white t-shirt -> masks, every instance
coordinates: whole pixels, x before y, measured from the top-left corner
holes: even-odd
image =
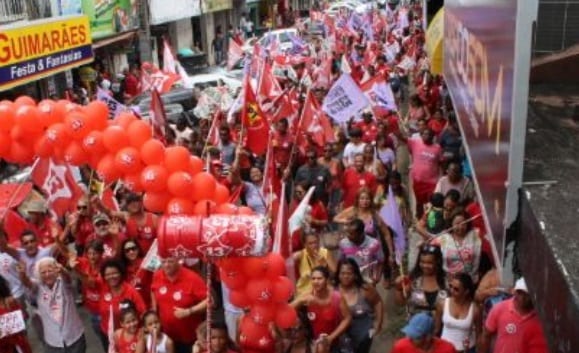
[[[19,258],[23,261],[26,267],[26,273],[29,278],[33,279],[37,279],[35,273],[35,264],[41,259],[45,257],[49,257],[53,255],[53,249],[52,245],[47,247],[40,247],[37,252],[35,256],[29,257],[24,249],[22,248],[17,249],[18,255],[19,253]]]
[[[10,287],[12,296],[15,298],[19,298],[23,296],[24,292],[24,287],[20,279],[16,266],[19,263],[12,257],[6,253],[0,253],[0,273],[7,281]]]
[[[345,146],[343,154],[343,160],[346,168],[354,164],[354,157],[358,154],[363,154],[366,143],[361,143],[357,145],[356,145],[351,142],[350,142]]]

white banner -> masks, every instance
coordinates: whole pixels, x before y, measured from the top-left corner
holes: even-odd
[[[329,91],[323,102],[322,109],[325,112],[337,122],[340,123],[347,122],[350,118],[354,116],[361,110],[368,106],[370,103],[368,99],[350,75],[346,74],[342,74]]]
[[[25,331],[26,328],[24,320],[22,310],[18,310],[10,312],[0,315],[0,338],[4,338],[4,337]]]
[[[109,119],[114,119],[117,115],[126,110],[126,106],[121,103],[117,101],[105,91],[99,88],[97,91],[97,100],[102,101],[106,103],[109,109]]]
[[[390,84],[383,79],[374,79],[367,82],[362,85],[362,89],[370,101],[370,105],[374,107],[375,106],[382,107],[392,111],[397,111],[397,104],[396,106],[394,95],[390,86]]]
[[[150,24],[155,25],[171,22],[182,19],[187,19],[201,15],[200,4],[200,0],[171,0],[170,3],[166,0],[149,0],[149,12],[151,17]]]

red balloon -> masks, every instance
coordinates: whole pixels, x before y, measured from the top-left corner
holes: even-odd
[[[15,105],[18,106],[36,106],[36,101],[32,98],[28,96],[19,96],[14,102]]]
[[[238,214],[241,215],[254,215],[254,211],[250,208],[245,206],[241,206],[240,208],[239,206]]]
[[[109,111],[108,107],[105,102],[100,101],[96,100],[91,102],[86,106],[85,105],[84,111],[87,117],[88,122],[91,127],[97,130],[104,130],[108,125]]]
[[[115,160],[115,165],[118,170],[124,174],[134,174],[142,170],[143,166],[140,159],[140,153],[136,148],[132,147],[125,147],[116,153]]]
[[[103,133],[100,131],[91,131],[83,140],[83,148],[92,156],[101,156],[106,153],[106,149],[103,142]]]
[[[34,150],[35,154],[39,157],[44,158],[50,157],[53,153],[53,149],[52,145],[48,142],[46,136],[42,136],[35,142],[34,146]]]
[[[26,131],[19,125],[14,125],[10,132],[11,139],[15,141],[24,142],[28,139],[28,135]]]
[[[230,194],[229,189],[225,186],[219,183],[216,186],[214,199],[217,204],[223,204],[228,202],[229,200]]]
[[[0,104],[0,131],[7,132],[9,132],[14,125],[14,109],[12,105],[4,104]]]
[[[131,124],[132,123],[137,120],[133,112],[122,112],[114,119],[114,123],[119,126],[125,130],[127,130]]]
[[[143,204],[145,208],[151,212],[161,213],[166,211],[167,205],[171,199],[172,196],[166,192],[154,193],[156,192],[145,192],[143,199]]]
[[[191,176],[186,172],[178,171],[172,173],[169,177],[167,184],[168,189],[174,196],[178,197],[182,197],[186,195],[190,195],[192,191],[193,185],[193,180]]]
[[[22,165],[27,164],[32,164],[34,157],[34,152],[31,146],[25,143],[21,143],[17,141],[13,141],[10,145],[10,151],[7,159],[14,161],[14,162]]]
[[[144,189],[141,184],[140,177],[141,179],[141,174],[139,171],[139,173],[124,175],[126,176],[122,179],[124,184],[128,189],[134,193],[140,193],[144,191]]]
[[[264,261],[266,264],[267,269],[266,273],[266,277],[272,280],[276,279],[280,276],[285,275],[286,271],[285,259],[280,254],[271,252],[264,256]]]
[[[12,142],[11,136],[6,132],[0,132],[0,158],[5,158],[3,157],[9,156],[8,155],[10,151],[10,146]]]
[[[97,174],[99,175],[100,179],[104,181],[105,183],[109,183],[116,180],[120,178],[121,174],[118,170],[115,165],[115,156],[112,154],[108,154],[104,156],[99,160],[97,167]]]
[[[141,174],[141,184],[147,192],[161,192],[166,190],[167,186],[167,181],[169,176],[167,171],[164,166],[156,165],[151,165],[144,168]]]
[[[255,277],[249,281],[246,288],[246,292],[249,299],[252,303],[259,304],[268,304],[272,303],[273,297],[273,289],[272,282],[268,279]]]
[[[277,326],[283,329],[288,329],[296,325],[298,319],[296,310],[292,306],[288,304],[280,305],[276,308],[275,322]]]
[[[86,116],[82,112],[74,111],[66,115],[65,120],[65,125],[67,126],[68,132],[70,136],[75,139],[82,139],[90,132],[90,128],[86,120]]]
[[[128,129],[129,141],[132,146],[137,148],[141,148],[145,142],[151,139],[152,135],[151,126],[145,122],[141,120],[135,120],[129,125]]]
[[[251,278],[264,278],[267,270],[267,266],[265,262],[263,257],[246,257],[240,259],[240,265],[246,275]]]
[[[236,205],[229,203],[225,203],[218,205],[215,209],[215,214],[224,215],[236,215],[238,211],[238,207]]]
[[[113,125],[106,128],[103,133],[103,141],[104,145],[110,153],[111,152],[116,153],[122,148],[127,146],[129,142],[128,140],[128,136],[126,132],[122,127]]]
[[[45,135],[48,141],[52,146],[57,147],[64,147],[67,142],[68,142],[70,138],[68,134],[66,126],[62,123],[57,123],[50,126],[46,131]]]
[[[275,341],[267,325],[260,325],[255,323],[248,315],[242,318],[240,325],[240,345],[244,351],[248,348],[252,348],[261,351],[269,351],[273,349]]]
[[[235,291],[240,290],[244,290],[247,283],[247,278],[241,271],[232,269],[228,270],[220,268],[220,279],[230,290]]]
[[[276,315],[275,311],[275,307],[270,305],[262,305],[258,304],[252,306],[249,315],[254,322],[259,325],[266,325],[273,321]]]
[[[209,217],[213,212],[215,208],[215,204],[213,201],[209,200],[201,200],[196,203],[195,206],[193,214],[204,217]]]
[[[273,292],[272,296],[274,303],[287,303],[293,295],[295,291],[295,287],[292,281],[287,277],[283,276],[279,276],[278,278],[274,280]]]
[[[140,150],[141,158],[145,164],[149,165],[162,164],[164,160],[165,148],[162,142],[155,139],[150,139],[142,145]]]
[[[174,198],[169,201],[167,208],[167,213],[171,215],[189,215],[193,213],[195,207],[194,203],[190,200],[183,198]]]
[[[34,133],[40,132],[44,129],[41,124],[37,107],[35,106],[24,105],[17,108],[15,112],[14,119],[14,123],[19,126],[25,131],[29,133]]]
[[[249,306],[251,304],[245,292],[244,288],[239,289],[241,290],[232,290],[230,293],[229,301],[235,306],[239,308],[245,308]]]
[[[169,172],[183,171],[189,169],[190,157],[190,153],[185,147],[181,146],[172,146],[165,149],[165,165]]]
[[[215,191],[217,183],[214,177],[210,173],[204,172],[200,172],[193,177],[194,191],[192,195],[193,199],[196,201],[204,199],[214,199]]]
[[[82,147],[80,143],[76,141],[71,141],[66,148],[64,154],[64,158],[67,163],[77,166],[84,164],[89,160],[89,156],[86,152]]]
[[[193,176],[203,171],[203,161],[199,157],[192,155],[191,155],[189,159],[189,165],[188,172]]]

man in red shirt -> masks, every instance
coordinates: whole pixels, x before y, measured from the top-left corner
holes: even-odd
[[[370,189],[373,194],[376,190],[377,185],[376,180],[376,176],[370,172],[365,171],[364,164],[364,158],[363,154],[357,154],[354,158],[354,162],[353,166],[347,168],[344,173],[342,186],[344,194],[343,201],[343,209],[351,206],[355,203],[356,196],[359,190],[364,187]]]
[[[477,352],[484,353],[488,353],[492,336],[496,337],[493,353],[506,352],[529,353],[544,353],[548,352],[547,346],[542,327],[526,285],[524,278],[520,278],[515,284],[513,297],[497,304],[491,309],[485,323],[483,332]]]
[[[422,353],[426,352],[431,353],[456,353],[454,346],[450,343],[439,338],[433,336],[434,324],[434,319],[428,314],[423,312],[414,315],[402,330],[406,337],[396,341],[391,352],[392,353]]]
[[[289,126],[288,120],[286,118],[282,118],[277,122],[276,126],[276,130],[273,135],[272,144],[274,151],[276,166],[279,170],[283,170],[289,165],[291,151],[293,142],[295,136],[291,136],[288,132]]]
[[[134,239],[137,242],[143,253],[147,253],[152,245],[156,237],[157,220],[157,216],[150,212],[146,212],[143,206],[142,197],[136,194],[129,194],[126,200],[127,219],[126,232],[126,237]]]
[[[202,321],[207,305],[207,286],[201,277],[194,272],[181,266],[175,256],[161,259],[162,267],[154,273],[151,289],[152,308],[159,313],[161,324],[165,333],[175,342],[175,352],[191,352],[196,338],[196,329]]]
[[[357,123],[356,125],[363,133],[362,137],[362,141],[365,143],[370,144],[376,141],[378,130],[376,122],[373,118],[372,110],[368,109],[363,111],[362,116],[363,120]]]
[[[127,70],[124,74],[125,76],[125,96],[128,101],[133,98],[139,94],[139,86],[138,71],[137,67],[133,65],[130,71]]]

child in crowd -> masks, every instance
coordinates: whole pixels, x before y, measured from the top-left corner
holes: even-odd
[[[223,324],[217,323],[212,323],[210,331],[210,340],[209,344],[211,353],[235,353],[235,351],[231,349],[232,345],[231,341],[228,335],[227,327]]]
[[[199,325],[196,330],[196,334],[197,340],[193,346],[192,353],[202,353],[207,351],[208,342],[207,341],[207,329],[208,331],[207,322],[205,321],[200,324]]]
[[[142,352],[142,332],[139,326],[139,322],[138,313],[134,303],[128,300],[125,300],[120,303],[121,308],[120,317],[121,328],[114,333],[114,342],[115,352],[120,353],[136,353],[137,351]],[[137,348],[141,345],[140,349]]]
[[[171,338],[170,338],[161,331],[160,319],[156,312],[151,310],[146,312],[143,317],[143,321],[145,336],[145,345],[146,353],[174,353],[174,344]]]

